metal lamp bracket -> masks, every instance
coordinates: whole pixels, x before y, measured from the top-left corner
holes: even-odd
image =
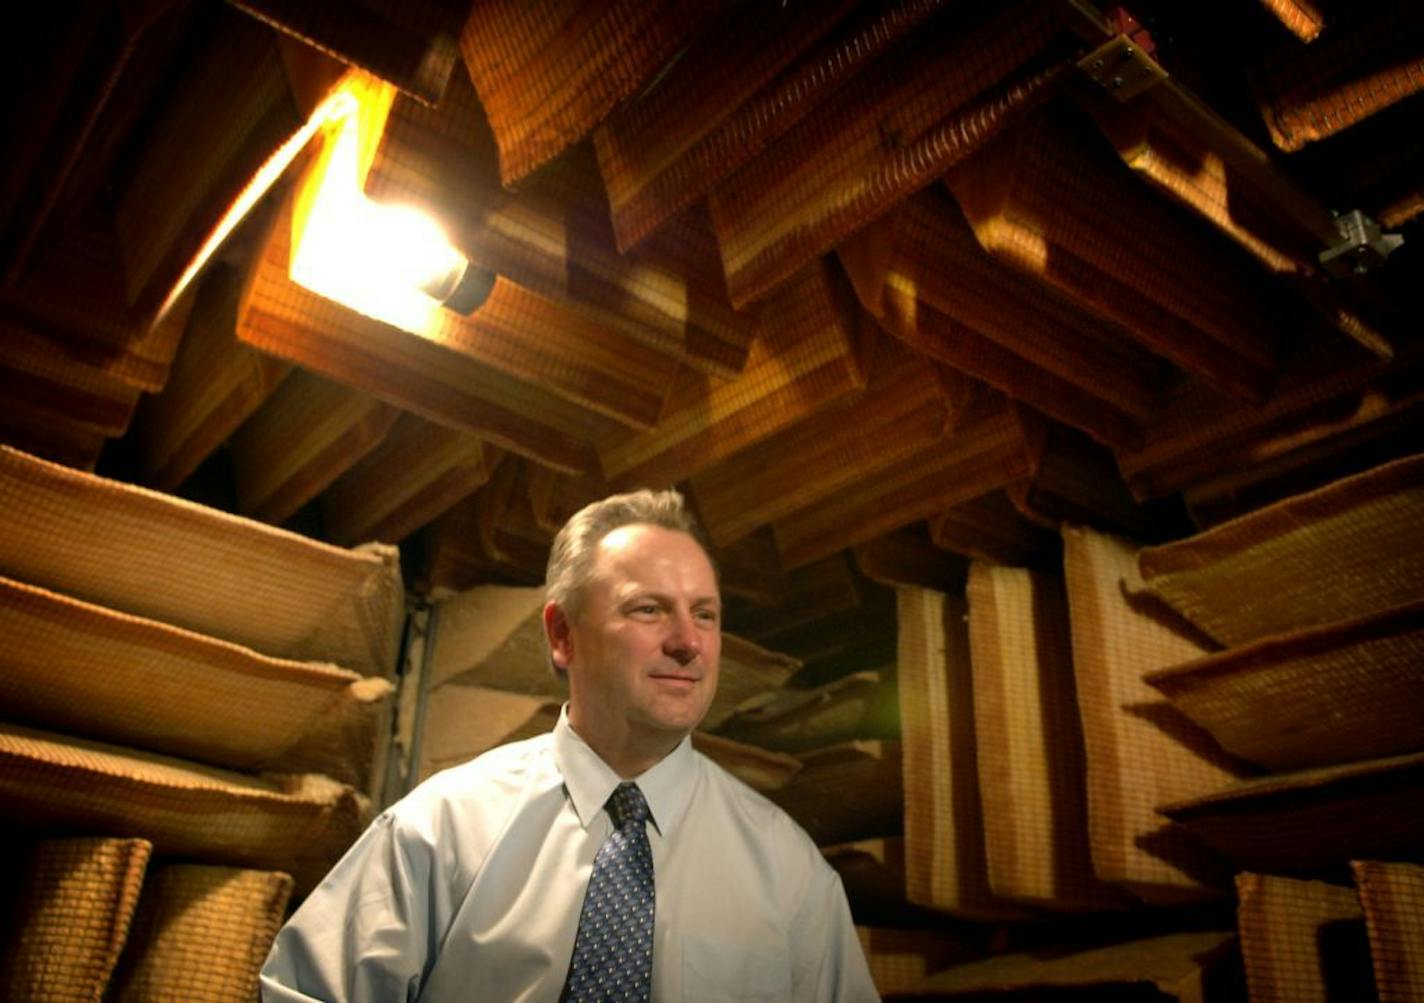
[[[1379,223],[1359,209],[1335,216],[1339,240],[1319,254],[1319,262],[1334,274],[1363,274],[1381,266],[1392,252],[1404,243],[1402,235],[1382,232]]]
[[[1119,102],[1125,102],[1167,78],[1167,73],[1139,44],[1125,35],[1117,35],[1079,59],[1077,66]]]

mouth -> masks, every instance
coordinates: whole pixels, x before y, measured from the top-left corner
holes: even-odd
[[[701,677],[696,675],[684,674],[658,673],[649,677],[660,684],[680,689],[690,689],[701,681]]]

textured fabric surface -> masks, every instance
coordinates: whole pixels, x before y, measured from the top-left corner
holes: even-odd
[[[1069,67],[1062,27],[1048,6],[1035,3],[971,3],[931,17],[838,88],[833,99],[822,102],[709,193],[708,206],[720,241],[731,301],[740,307],[764,297],[808,262],[877,217],[903,197],[927,185],[1060,89]],[[886,108],[895,108],[892,125],[887,122]]]
[[[1062,531],[1076,693],[1083,727],[1092,861],[1097,876],[1153,901],[1181,901],[1222,896],[1229,881],[1219,862],[1195,837],[1155,813],[1156,804],[1212,792],[1243,773],[1208,735],[1168,704],[1142,678],[1149,670],[1200,656],[1206,649],[1158,602],[1129,592],[1136,579],[1135,544],[1082,527],[1065,526]]]
[[[828,264],[817,263],[804,269],[758,309],[754,340],[741,373],[731,381],[713,380],[687,369],[678,377],[656,426],[649,431],[598,442],[603,473],[626,483],[673,483],[799,422],[821,406],[863,388],[865,381],[857,335],[858,317],[847,305],[837,276]]]
[[[905,788],[911,792],[904,805],[905,891],[912,902],[971,919],[990,920],[1020,917],[1022,911],[994,896],[989,887],[984,835],[983,803],[979,783],[966,606],[964,596],[908,586],[897,587],[897,658]]]
[[[565,994],[567,1000],[586,1003],[608,999],[646,1001],[650,998],[655,905],[653,860],[646,829],[650,809],[636,783],[624,782],[616,788],[605,806],[615,827],[597,854],[581,912]]]
[[[891,251],[878,314],[885,329],[911,346],[1110,443],[1134,450],[1142,439],[1142,425],[1153,410],[1164,363],[1091,312],[1075,308],[1034,279],[987,254],[949,195],[937,186],[907,201],[895,216]]]
[[[862,839],[899,835],[902,831],[904,797],[901,748],[898,741],[874,740],[845,742],[800,754],[802,769],[788,785],[768,793],[767,797],[790,815],[820,847]]]
[[[1238,927],[1251,1003],[1328,1003],[1332,1000],[1369,1000],[1372,996],[1369,958],[1360,904],[1352,889],[1319,881],[1247,872],[1236,875]]]
[[[129,932],[152,847],[145,839],[77,838],[44,840],[11,848],[0,903],[0,996],[12,1003],[96,1003],[102,998]]]
[[[366,802],[349,787],[318,774],[270,774],[252,776],[149,753],[3,723],[0,727],[0,798],[10,819],[29,828],[110,833],[149,839],[159,853],[227,863],[284,870],[293,873],[301,890],[310,889],[359,833],[366,816]]]
[[[107,998],[114,1003],[145,1003],[156,1000],[171,1000],[186,1003],[224,1003],[255,998],[259,968],[280,926],[293,883],[288,874],[193,864],[166,864],[154,868],[145,886],[132,930]]]
[[[1249,66],[1258,109],[1276,146],[1288,153],[1341,132],[1418,93],[1424,85],[1424,75],[1420,71],[1420,7],[1409,0],[1392,0],[1372,6],[1371,17],[1360,17],[1361,7],[1331,4],[1329,24],[1311,45],[1301,45],[1297,39],[1282,39],[1261,48]],[[1296,16],[1282,19],[1297,35],[1321,21],[1312,4],[1296,1]]]
[[[85,600],[239,643],[273,656],[332,661],[368,675],[383,675],[393,669],[405,607],[396,548],[375,545],[357,550],[345,550],[157,492],[70,470],[0,445],[0,508],[6,513],[7,531],[0,538],[0,573]]]
[[[1168,934],[1101,946],[1086,946],[1074,949],[1001,954],[930,975],[920,985],[918,992],[929,999],[1006,999],[1024,1000],[1067,999],[1168,999],[1194,1003],[1213,997],[1204,995],[1212,971],[1232,961],[1236,941],[1230,933],[1206,931]]]
[[[1424,602],[1416,602],[1375,614],[1274,636],[1149,674],[1148,681],[1233,754],[1274,771],[1332,765],[1417,751],[1423,748],[1424,688],[1420,686],[1419,666],[1424,659]]]
[[[886,720],[886,703],[895,699],[893,680],[879,670],[863,670],[849,673],[829,683],[807,689],[787,688],[767,692],[746,702],[718,729],[721,735],[765,748],[794,753],[859,739],[894,738],[900,736],[893,717]]]
[[[967,594],[979,782],[984,804],[985,843],[990,887],[994,894],[1057,910],[1094,910],[1127,905],[1127,896],[1096,878],[1090,853],[1083,737],[1075,699],[1068,614],[1062,581],[1048,575],[976,562],[971,566]]]
[[[1351,858],[1407,859],[1417,854],[1424,837],[1424,754],[1416,753],[1388,758],[1259,777],[1234,783],[1218,791],[1198,798],[1157,806],[1162,815],[1186,824],[1241,868],[1271,872],[1304,872],[1336,866]]]
[[[945,931],[873,927],[858,924],[857,932],[878,991],[886,998],[898,993],[911,993],[927,974],[946,967],[967,953],[968,947],[952,933]]]
[[[1325,18],[1319,6],[1312,0],[1262,0],[1263,5],[1286,27],[1302,41],[1310,41],[1319,35],[1325,24]]]
[[[1223,645],[1234,646],[1286,631],[1325,624],[1418,600],[1424,585],[1424,548],[1419,547],[1419,526],[1424,520],[1424,456],[1398,460],[1262,508],[1180,541],[1147,548],[1138,553],[1139,567],[1146,587]]]
[[[0,576],[0,635],[7,639],[0,656],[0,701],[9,720],[235,769],[322,773],[365,789],[393,688],[385,678],[366,678],[333,665],[267,657],[239,645],[74,599]]]
[[[921,23],[934,6],[933,0],[907,0],[881,5],[831,32],[853,4],[837,2],[798,6],[735,5],[714,31],[696,38],[652,87],[616,107],[595,130],[592,137],[609,198],[613,224],[621,249],[632,247],[710,189],[800,119],[897,38]],[[722,31],[739,40],[737,74],[725,73],[725,46]]]
[[[681,48],[701,18],[715,11],[720,4],[647,3],[624,0],[614,3],[560,0],[532,6],[521,3],[489,3],[472,10],[460,38],[460,50],[499,142],[502,180],[510,185],[584,135],[622,99],[632,94]]]
[[[1381,1003],[1424,1003],[1424,864],[1354,861],[1351,865],[1366,921],[1376,987]]]
[[[358,66],[431,103],[438,101],[456,67],[461,7],[436,0],[364,0],[359,4],[331,7],[278,0],[245,0],[244,7],[307,43],[332,54],[345,63]]]
[[[285,522],[300,508],[325,491],[340,474],[370,453],[384,439],[396,420],[397,410],[359,391],[300,369],[283,381],[252,416],[232,434],[227,443],[235,480],[236,511],[274,526]]]
[[[1275,365],[1274,318],[1265,296],[1247,280],[1248,270],[1232,267],[1234,249],[1214,243],[1215,236],[1143,186],[1130,182],[1130,169],[1074,133],[1070,109],[1059,106],[1026,126],[997,139],[945,178],[985,250],[999,260],[1054,287],[1092,314],[1116,324],[1142,346],[1228,396],[1258,404],[1265,399]],[[1160,239],[1142,247],[1134,234],[1156,232]]]
[[[1200,137],[1163,110],[1162,104],[1133,103],[1098,118],[1124,162],[1162,193],[1199,214],[1277,274],[1311,270],[1308,246],[1300,233],[1270,219],[1264,196],[1243,194],[1245,180],[1204,137]],[[1183,159],[1177,151],[1190,151],[1191,157]],[[1241,200],[1249,200],[1243,210]]]
[[[232,269],[213,269],[197,286],[192,314],[162,393],[148,397],[138,416],[137,437],[145,484],[165,492],[174,490],[252,414],[290,372],[288,365],[245,347],[233,338],[231,328],[242,290],[241,275]]]
[[[1034,454],[1041,419],[1027,409],[1014,407],[1004,395],[980,385],[960,412],[953,431],[938,442],[883,469],[878,477],[848,484],[842,492],[798,511],[772,526],[784,567],[798,568],[852,546],[865,543],[919,519],[933,518],[951,507],[1030,475],[1037,465]]]
[[[769,523],[792,516],[796,511],[839,496],[857,483],[877,478],[879,473],[939,442],[953,428],[955,405],[942,374],[934,364],[889,338],[876,340],[866,354],[867,384],[862,394],[831,405],[699,472],[691,481],[701,521],[715,544],[730,545]]]

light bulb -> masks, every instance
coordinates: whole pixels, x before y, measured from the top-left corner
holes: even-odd
[[[434,329],[433,314],[454,292],[467,272],[467,261],[451,244],[439,225],[428,214],[411,207],[374,203],[360,188],[359,114],[352,112],[335,124],[325,171],[317,185],[300,233],[295,234],[290,274],[295,282],[366,315],[420,335]]]

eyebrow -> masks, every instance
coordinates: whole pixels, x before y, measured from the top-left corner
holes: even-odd
[[[630,590],[619,599],[620,603],[633,602],[642,599],[653,599],[665,603],[670,603],[674,600],[670,593],[651,588],[635,588]],[[720,608],[722,604],[720,594],[710,594],[702,596],[695,597],[689,601],[689,606],[698,606],[712,604]]]

